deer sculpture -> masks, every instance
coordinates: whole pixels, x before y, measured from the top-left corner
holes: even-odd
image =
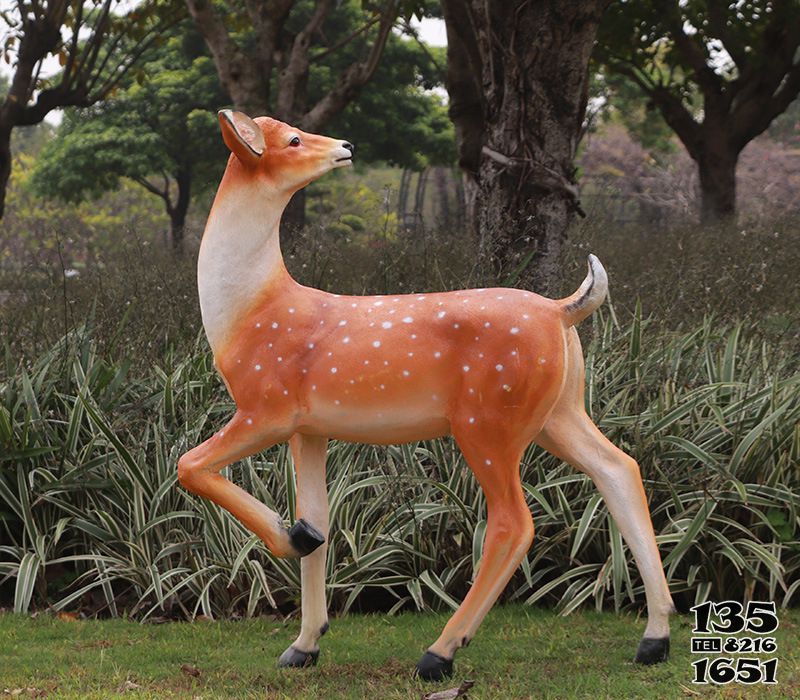
[[[216,367],[236,405],[236,413],[222,429],[178,460],[178,479],[186,489],[227,509],[278,557],[301,557],[301,633],[279,659],[280,666],[303,667],[317,663],[320,637],[328,630],[324,574],[329,523],[325,468],[328,439],[388,444],[452,435],[485,494],[488,515],[483,556],[472,587],[440,635],[416,664],[419,677],[434,681],[452,675],[454,652],[468,644],[531,545],[535,527],[520,484],[519,463],[524,450],[532,441],[592,477],[635,558],[645,586],[648,622],[635,659],[648,665],[668,658],[669,615],[673,608],[656,543],[638,464],[601,434],[584,410],[584,364],[576,325],[603,303],[608,279],[597,257],[589,256],[589,273],[574,295],[556,301],[522,290],[507,288],[380,296],[344,296],[302,286],[286,272],[279,245],[279,221],[292,194],[328,171],[352,164],[354,147],[347,142],[308,133],[267,117],[254,119],[226,109],[218,114],[223,137],[231,154],[208,219],[198,258],[198,284],[202,318]],[[298,520],[288,529],[280,516],[219,473],[228,464],[288,440],[296,469]]]

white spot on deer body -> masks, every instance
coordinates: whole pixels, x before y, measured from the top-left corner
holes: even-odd
[[[479,353],[478,357],[480,358],[484,358],[484,353]]]
[[[224,437],[225,433],[224,429],[219,431],[219,436],[222,437]]]
[[[341,401],[338,399],[337,399],[333,402],[337,405],[340,405]]]
[[[345,344],[349,343],[350,341],[350,340],[349,336],[347,336],[341,341]]]
[[[381,306],[383,305],[383,301],[375,301],[373,305],[377,307]]]
[[[307,368],[302,368],[301,372],[303,373],[301,374],[307,374],[308,370]]]
[[[513,327],[510,329],[510,333],[513,334],[518,334],[519,332],[519,328],[517,327]]]
[[[382,341],[376,340],[374,342],[373,340],[372,346],[376,348],[380,347]]]
[[[486,459],[485,462],[485,463],[487,466],[491,466],[492,462],[490,459]]]
[[[495,369],[499,372],[503,370],[503,365],[501,364],[497,364],[496,366],[495,364]]]
[[[317,387],[314,383],[311,387],[312,391],[316,391],[317,389]]]
[[[413,322],[413,318],[409,316],[407,316],[402,319],[403,324],[404,323],[409,324]]]
[[[253,423],[253,422],[252,418],[248,418],[246,421],[246,422],[248,425],[252,425]]]
[[[433,394],[432,396],[432,400],[436,401],[438,400],[438,396],[437,394]]]
[[[357,302],[356,304],[355,302],[351,304],[352,309],[357,307]]]
[[[392,327],[392,323],[388,321],[385,321],[381,324],[383,329],[389,329]]]
[[[347,321],[345,320],[340,320],[338,325],[341,326],[345,326],[347,323]]]
[[[319,326],[320,325],[324,325],[325,321],[324,323],[324,320],[320,320]]]
[[[277,329],[279,325],[277,322],[273,322],[271,325],[271,326],[273,329]]]
[[[268,343],[268,348],[272,348],[273,347],[273,343]]]
[[[288,396],[289,392],[288,389],[284,389],[283,394]]]
[[[280,355],[277,359],[278,362],[282,362],[282,358],[283,359]]]
[[[464,372],[468,372],[470,369],[471,368],[467,365],[464,365],[462,368]]]
[[[475,392],[476,391],[472,388],[470,388],[469,391],[470,394],[474,394]]]
[[[411,339],[416,339],[417,337],[417,335],[415,334],[411,334]]]
[[[443,318],[446,314],[446,312],[444,311],[440,311],[436,314],[439,319]]]
[[[474,424],[475,422],[475,418],[470,416],[469,421],[470,424]]]
[[[256,371],[260,371],[261,369],[261,365],[256,363],[255,368]]]
[[[262,323],[258,322],[255,324],[255,328],[259,329],[260,327],[261,329],[261,324]]]
[[[385,385],[384,384],[380,384],[380,389],[383,390],[385,389]]]
[[[512,356],[517,356],[517,354],[518,354],[516,350],[513,350],[511,353]]]
[[[410,372],[407,370],[403,370],[403,376],[407,377],[410,376]]]
[[[540,357],[538,361],[540,365],[541,364],[545,364],[546,362],[546,358],[542,357]]]
[[[295,313],[295,309],[290,307],[288,310],[288,313],[293,314]]]
[[[331,357],[333,353],[331,352],[333,351],[329,351],[327,354],[328,357]]]
[[[408,352],[407,355],[409,357],[413,357],[414,353],[412,352]]]
[[[434,357],[438,359],[439,358],[441,357],[441,352],[437,351],[434,353]]]
[[[524,314],[522,315],[523,319],[527,319],[526,320],[530,318],[531,317],[527,314]]]
[[[501,295],[500,295],[496,297],[499,300],[501,300],[505,297]]]
[[[333,374],[337,373],[338,370],[337,367],[332,367],[330,370],[331,373]]]
[[[307,347],[310,349],[313,349],[315,345],[313,342],[309,342]]]
[[[491,326],[491,323],[487,321],[487,322],[484,323],[484,327],[488,328],[489,327]]]
[[[363,364],[366,365],[370,364],[369,363],[369,360],[364,360]]]
[[[454,323],[453,326],[454,329],[458,329],[459,328],[459,324],[458,323]]]
[[[510,392],[511,390],[511,386],[507,384],[505,384],[504,383],[503,388],[506,392]]]

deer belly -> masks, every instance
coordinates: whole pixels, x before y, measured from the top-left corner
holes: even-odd
[[[445,415],[446,407],[445,397],[432,392],[426,392],[424,397],[418,394],[384,399],[344,394],[337,397],[325,396],[312,396],[308,398],[306,415],[301,419],[298,432],[317,435],[354,442],[382,444],[391,444],[438,437],[449,434],[449,421]]]

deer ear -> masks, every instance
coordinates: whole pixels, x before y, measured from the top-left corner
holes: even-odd
[[[256,163],[267,148],[261,128],[250,118],[241,112],[229,110],[220,110],[218,116],[223,138],[229,149],[244,163]]]

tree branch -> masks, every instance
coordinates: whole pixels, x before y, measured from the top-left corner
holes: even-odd
[[[168,193],[160,189],[147,180],[146,178],[138,176],[131,176],[131,179],[151,193],[163,199],[169,208],[170,205]]]
[[[723,87],[722,78],[714,72],[708,64],[709,57],[705,50],[700,48],[685,32],[683,28],[683,20],[677,5],[671,5],[666,23],[676,47],[693,70],[697,83],[703,92],[707,102],[709,98],[713,99],[721,95]]]
[[[330,47],[310,57],[310,63],[314,63],[320,61],[344,46],[348,44],[355,38],[369,29],[379,21],[380,17],[376,16],[356,30]]]
[[[196,26],[204,38],[210,50],[222,84],[225,90],[231,97],[238,108],[249,111],[265,108],[268,100],[269,82],[269,74],[264,74],[263,80],[260,66],[242,51],[230,37],[222,21],[214,9],[211,0],[186,0],[187,6]],[[248,104],[258,92],[263,96],[264,105]]]
[[[307,83],[309,67],[309,50],[313,36],[320,28],[333,5],[334,0],[316,0],[315,6],[311,16],[305,27],[295,37],[290,48],[288,62],[280,75],[276,105],[276,110],[279,118],[287,120],[295,120],[295,110],[298,93],[303,92]]]
[[[343,74],[332,89],[313,106],[301,119],[301,127],[305,130],[314,131],[342,111],[358,93],[374,74],[387,41],[396,20],[399,9],[397,0],[390,0],[380,14],[380,18],[377,35],[370,51],[365,60],[352,64]]]

